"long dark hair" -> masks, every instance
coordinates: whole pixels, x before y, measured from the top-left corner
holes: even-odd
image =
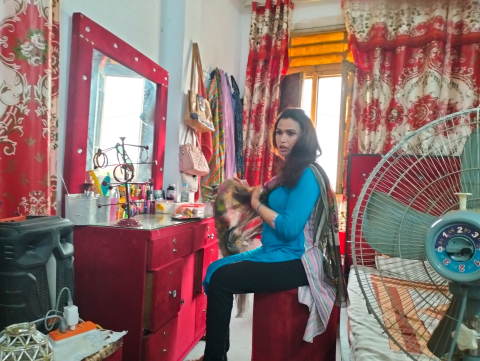
[[[276,121],[273,134],[273,147],[278,153],[278,148],[276,142],[276,133],[279,121],[283,119],[291,118],[299,124],[301,131],[300,136],[293,148],[289,156],[283,163],[278,171],[279,184],[284,185],[291,189],[296,186],[304,171],[308,166],[315,163],[318,156],[322,154],[321,148],[316,135],[316,131],[311,120],[301,108],[290,108],[282,112]]]

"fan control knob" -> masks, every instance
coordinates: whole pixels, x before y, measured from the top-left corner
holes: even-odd
[[[456,282],[468,283],[480,280],[480,213],[472,211],[455,211],[445,215],[432,225],[427,235],[426,250],[428,260],[433,268],[441,275],[451,281]]]

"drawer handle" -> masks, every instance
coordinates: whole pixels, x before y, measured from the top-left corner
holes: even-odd
[[[174,253],[178,251],[174,248],[173,251]]]
[[[212,232],[211,237],[213,240],[214,238],[214,234]]]
[[[165,331],[163,334],[164,338],[165,337],[167,336],[167,332]]]
[[[174,238],[173,241],[174,244],[176,244],[176,238]]]
[[[185,301],[183,298],[181,301],[181,305],[183,306],[185,302]]]
[[[209,225],[207,228],[207,231],[211,230],[210,229]]]
[[[206,313],[206,310],[204,308],[203,313]]]
[[[175,298],[177,294],[176,290],[173,290],[173,292],[171,291],[169,291],[169,295],[173,296]]]
[[[163,352],[166,353],[167,351],[167,349],[163,349]]]

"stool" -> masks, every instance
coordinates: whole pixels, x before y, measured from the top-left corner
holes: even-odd
[[[339,308],[335,307],[330,318],[326,331],[322,334],[314,338],[313,343],[302,341],[309,315],[308,307],[298,302],[298,289],[286,291],[273,293],[258,293],[254,295],[252,353],[252,361],[263,361],[267,360],[284,361],[335,361],[336,351],[337,328],[339,321]]]

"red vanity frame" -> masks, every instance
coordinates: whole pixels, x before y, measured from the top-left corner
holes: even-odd
[[[218,258],[218,248],[213,217],[193,222],[173,223],[168,215],[139,215],[139,220],[144,226],[137,229],[115,227],[115,221],[88,226],[75,226],[74,232],[75,262],[75,281],[74,300],[79,308],[80,317],[94,322],[106,329],[117,331],[127,330],[122,351],[124,361],[173,361],[182,360],[205,333],[206,300],[201,283],[209,264]],[[163,183],[168,85],[168,73],[157,64],[123,41],[82,14],[76,13],[73,18],[64,172],[65,185],[70,193],[81,193],[85,177],[92,64],[92,56],[95,49],[157,84],[153,157],[158,165],[152,165],[153,189],[163,189]]]
[[[110,32],[80,13],[74,13],[72,20],[72,43],[71,48],[67,116],[64,167],[64,180],[69,193],[83,193],[83,185],[85,176],[91,82],[93,49],[95,49],[144,77],[157,84],[157,96],[155,114],[155,124],[153,158],[157,161],[157,165],[152,167],[153,189],[163,189],[163,181],[168,90],[168,72],[153,61]]]

